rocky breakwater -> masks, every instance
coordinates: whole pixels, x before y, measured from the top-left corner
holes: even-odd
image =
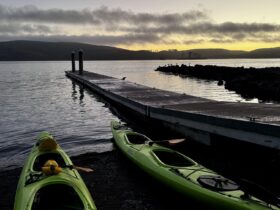
[[[280,101],[280,67],[256,68],[232,67],[209,65],[201,65],[189,66],[182,64],[181,66],[175,65],[160,66],[154,71],[161,71],[159,72],[169,73],[177,75],[181,75],[203,79],[210,80],[217,80],[219,85],[225,84],[224,85],[226,89],[235,91],[243,97],[246,98],[257,98],[260,100],[267,101],[271,100]]]

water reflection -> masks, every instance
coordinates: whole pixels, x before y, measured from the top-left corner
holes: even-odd
[[[79,96],[79,104],[82,106],[84,106],[84,98],[85,96],[84,91],[84,87],[81,85],[76,84],[73,80],[72,83],[72,93],[71,95],[74,102],[76,102]],[[78,86],[79,90],[77,92],[76,86]],[[79,91],[79,95],[78,97],[78,93]]]
[[[2,81],[9,81],[9,83],[0,82],[0,103],[1,107],[0,112],[0,169],[8,167],[22,166],[24,160],[27,156],[31,148],[34,144],[34,140],[40,131],[49,131],[55,136],[59,143],[70,156],[90,152],[98,152],[107,151],[112,149],[110,125],[110,121],[115,118],[105,105],[98,101],[94,95],[88,93],[83,86],[80,86],[65,77],[63,69],[66,69],[68,62],[0,62],[0,77]]]
[[[76,84],[73,80],[72,83],[72,95],[71,95],[74,102],[77,100],[77,93],[76,88]]]
[[[83,86],[79,86],[79,91],[80,95],[79,100],[80,105],[83,106],[84,92],[84,87]]]

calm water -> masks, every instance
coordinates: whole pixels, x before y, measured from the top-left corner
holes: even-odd
[[[64,72],[70,68],[70,62],[61,61],[63,62],[0,62],[0,103],[1,107],[0,112],[0,169],[16,167],[22,165],[23,161],[26,157],[35,141],[35,137],[40,131],[47,130],[53,133],[63,148],[71,155],[75,155],[90,152],[100,152],[107,151],[112,149],[111,134],[109,125],[111,120],[116,118],[106,106],[94,94],[82,89],[77,85],[73,84],[71,80],[66,78]],[[126,76],[128,80],[149,86],[212,99],[222,101],[240,101],[244,102],[247,101],[233,92],[229,92],[222,87],[216,85],[216,82],[210,82],[176,76],[168,75],[153,71],[158,65],[173,64],[194,64],[198,63],[203,64],[214,64],[232,66],[259,67],[276,66],[280,66],[280,59],[260,60],[203,60],[181,61],[174,60],[164,61],[85,61],[85,69],[120,78]],[[255,98],[247,102],[258,102]]]

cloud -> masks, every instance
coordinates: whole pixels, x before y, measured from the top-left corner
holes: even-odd
[[[0,17],[2,20],[15,21],[27,21],[36,22],[57,23],[80,24],[90,24],[105,25],[114,23],[124,24],[122,23],[137,24],[180,24],[185,22],[201,20],[202,19],[208,19],[208,16],[205,11],[191,11],[180,14],[176,13],[161,14],[141,13],[135,13],[131,11],[127,11],[120,9],[109,9],[106,7],[102,7],[98,9],[94,10],[90,10],[86,9],[82,10],[71,10],[55,9],[41,10],[36,7],[31,5],[22,7],[14,8],[8,7],[0,4]]]
[[[127,23],[139,25],[148,24],[173,25],[171,24],[181,24],[192,21],[197,21],[207,19],[209,18],[205,11],[191,11],[180,14],[178,13],[156,14],[146,13],[135,13],[130,11],[126,11],[119,9],[111,9],[111,10],[106,7],[103,7],[99,9],[92,12],[93,16],[101,22],[105,24],[110,23]]]
[[[123,45],[137,44],[156,43],[160,43],[163,41],[162,40],[159,36],[150,34],[144,35],[127,34],[125,35],[94,35],[90,36],[84,35],[78,36],[56,35],[51,35],[47,36],[41,35],[22,35],[18,36],[14,35],[7,35],[4,34],[0,35],[0,41],[21,40],[47,41],[58,42],[77,42],[94,44],[111,45],[116,45],[125,44]]]
[[[122,28],[126,31],[138,33],[145,33],[149,32],[165,34],[209,34],[213,33],[226,34],[246,33],[267,32],[280,32],[280,25],[261,23],[239,23],[227,22],[219,24],[212,23],[208,22],[201,22],[193,24],[185,25],[174,25],[168,26],[150,27],[143,26],[145,27]]]
[[[203,39],[196,39],[194,40],[184,40],[183,43],[184,44],[188,45],[193,44],[200,44],[206,41]]]
[[[0,18],[3,22],[3,20],[10,21],[18,21],[27,22],[25,21],[34,22],[56,23],[77,24],[86,23],[99,24],[99,21],[95,19],[94,18],[91,11],[87,10],[86,9],[81,11],[71,10],[52,9],[46,10],[41,10],[36,7],[32,5],[15,8],[3,6],[4,5],[0,5]]]
[[[101,7],[94,10],[85,9],[80,10],[47,9],[43,10],[31,5],[22,7],[9,7],[0,4],[0,35],[1,40],[25,39],[32,40],[81,42],[104,45],[120,45],[143,44],[152,44],[181,45],[199,44],[209,42],[222,44],[225,43],[232,43],[244,41],[255,42],[279,42],[280,25],[268,23],[236,23],[232,22],[216,23],[211,19],[206,11],[193,10],[180,13],[137,13],[120,9],[110,9],[107,7]]]
[[[275,32],[280,30],[280,26],[275,24],[261,23],[240,23],[226,22],[219,25],[212,25],[212,27],[209,27],[220,32],[229,33],[234,33],[239,32],[237,33],[243,32],[247,33],[264,32]]]
[[[177,25],[150,27],[145,26],[133,27],[124,27],[120,29],[125,32],[134,33],[138,33],[142,34],[151,33],[160,35],[164,37],[180,36],[184,36],[189,37],[187,41],[182,40],[181,42],[177,40],[177,43],[188,44],[199,44],[205,42],[219,43],[220,44],[231,43],[243,41],[258,42],[268,42],[273,43],[273,39],[276,43],[278,40],[277,38],[273,38],[276,33],[277,35],[280,31],[280,25],[275,24],[261,23],[237,23],[229,22],[221,23],[199,22],[186,25]],[[192,41],[190,37],[194,37]]]
[[[271,43],[280,42],[280,35],[278,34],[267,35],[265,34],[254,34],[252,37],[248,38],[248,41],[252,42],[256,42],[256,41],[260,42]]]
[[[209,40],[209,41],[213,43],[223,44],[228,43],[234,43],[236,40],[225,38],[218,39],[214,38]]]
[[[52,31],[53,30],[49,27],[45,25],[33,24],[29,24],[11,23],[0,23],[0,34],[34,34],[32,33],[42,34],[51,33]]]

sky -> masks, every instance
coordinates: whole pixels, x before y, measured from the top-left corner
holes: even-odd
[[[233,50],[251,50],[259,48],[280,47],[280,0],[163,0],[78,0],[50,0],[46,1],[38,0],[0,0],[0,41],[25,40],[79,42],[100,45],[114,46],[134,50],[149,50],[156,51],[172,49],[182,50],[202,48],[221,48]]]

